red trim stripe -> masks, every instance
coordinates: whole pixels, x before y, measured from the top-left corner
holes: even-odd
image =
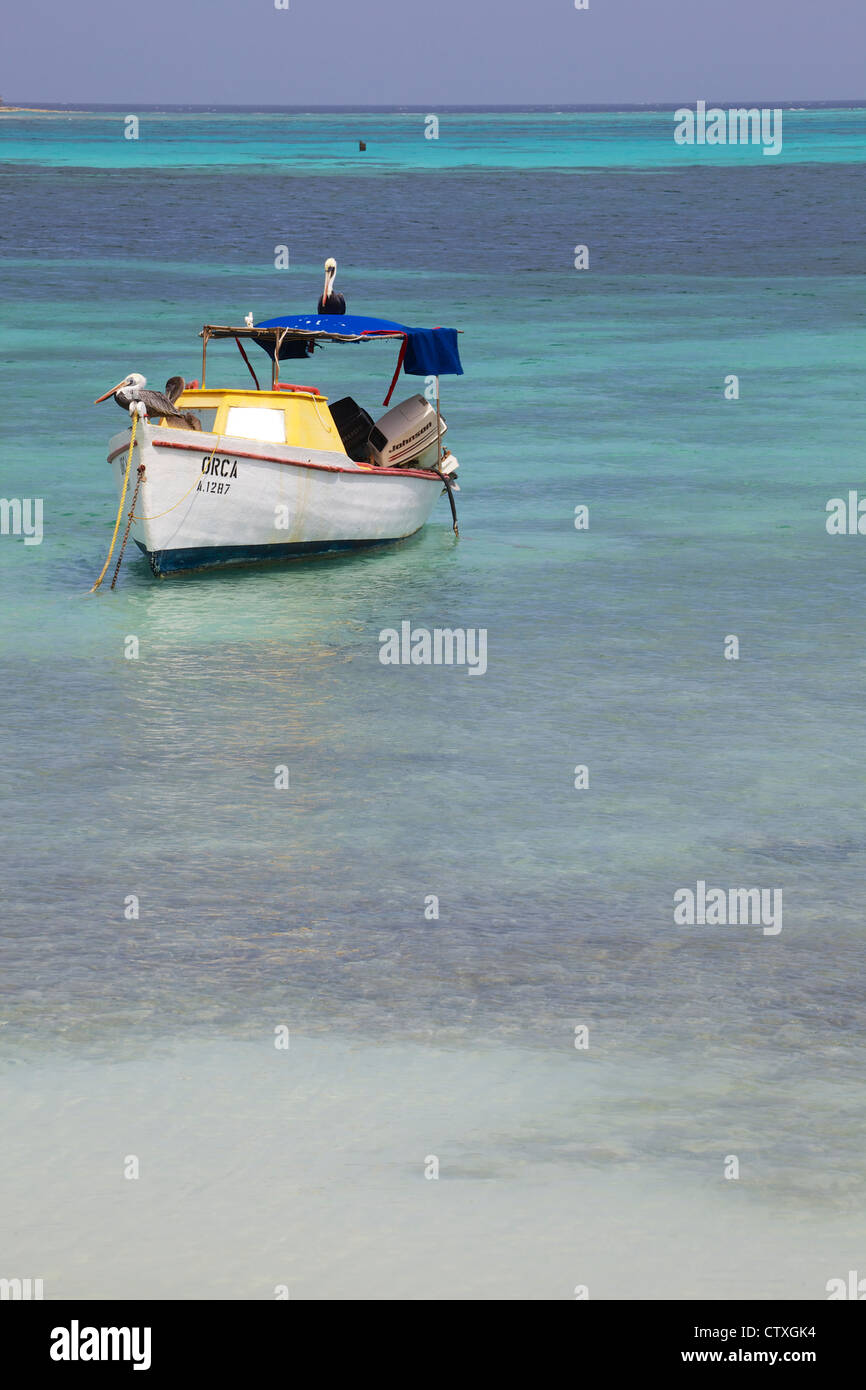
[[[227,447],[222,452],[227,456],[234,458],[243,458],[285,465],[300,466],[316,470],[350,474],[354,476],[403,476],[433,479],[439,480],[440,476],[437,472],[428,470],[416,470],[405,468],[394,468],[372,467],[368,469],[351,469],[335,465],[303,460],[281,459],[259,453],[235,450]],[[154,439],[152,443],[156,447],[192,451],[200,454],[209,452],[202,445],[177,441],[161,440]],[[118,455],[126,452],[128,448],[126,443],[107,457],[111,463]]]

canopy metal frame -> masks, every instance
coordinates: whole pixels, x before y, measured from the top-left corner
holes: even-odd
[[[270,346],[273,350],[271,390],[276,389],[279,379],[280,350],[287,338],[299,341],[311,341],[359,342],[386,339],[402,340],[405,336],[401,331],[381,330],[360,334],[347,335],[325,330],[301,330],[284,327],[236,327],[225,325],[205,325],[201,331],[202,343],[202,389],[206,389],[206,375],[207,349],[210,340],[233,338],[237,340],[244,338],[252,340],[264,348]]]
[[[279,353],[284,342],[288,339],[299,341],[326,342],[362,342],[389,339],[405,342],[407,334],[399,329],[378,329],[356,334],[348,334],[322,329],[302,329],[280,326],[259,327],[218,325],[205,325],[200,332],[203,341],[202,354],[202,389],[205,389],[207,349],[209,340],[232,338],[238,341],[244,338],[252,340],[264,348],[273,347],[271,390],[276,389],[279,381]]]

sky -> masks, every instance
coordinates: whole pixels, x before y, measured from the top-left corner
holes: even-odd
[[[282,0],[30,0],[4,9],[0,55],[0,96],[8,104],[113,103],[133,110],[136,104],[277,105],[472,105],[664,103],[747,99],[856,100],[866,97],[866,0],[588,0],[589,9],[577,11],[574,0],[288,0],[288,9],[275,8]]]

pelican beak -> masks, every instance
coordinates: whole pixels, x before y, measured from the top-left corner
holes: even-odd
[[[94,404],[103,402],[114,395],[126,382],[127,378],[124,378],[106,393],[98,398],[93,402]]]

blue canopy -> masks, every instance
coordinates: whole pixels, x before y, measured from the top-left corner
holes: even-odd
[[[448,374],[463,375],[457,343],[457,330],[450,328],[425,329],[408,326],[386,319],[353,315],[324,315],[313,314],[280,317],[257,323],[249,336],[255,337],[259,329],[286,329],[286,335],[280,345],[280,358],[306,355],[313,341],[362,341],[382,337],[401,337],[405,344],[405,353],[402,357],[404,371],[410,375],[433,376]],[[270,336],[258,340],[260,345],[273,356],[274,341]]]

